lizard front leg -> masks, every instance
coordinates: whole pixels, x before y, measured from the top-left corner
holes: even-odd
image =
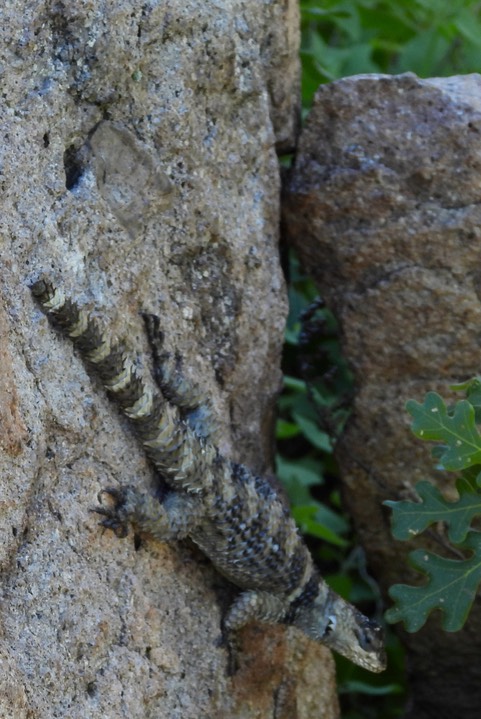
[[[91,510],[105,517],[100,523],[103,527],[113,530],[118,537],[125,537],[128,532],[128,525],[133,524],[136,529],[161,541],[177,540],[185,538],[197,525],[199,510],[199,501],[194,497],[174,492],[169,492],[162,503],[155,497],[141,491],[131,485],[118,488],[106,488],[98,495],[107,494],[113,499],[113,505],[109,507],[100,506]]]
[[[262,591],[245,591],[235,599],[226,616],[223,623],[223,635],[228,651],[228,675],[234,674],[238,667],[238,660],[239,648],[237,636],[237,631],[252,621],[257,621],[267,623],[279,623],[285,618],[288,608],[288,603],[270,593]]]
[[[262,591],[245,591],[238,596],[230,608],[224,622],[225,631],[229,634],[238,630],[251,621],[258,621],[266,623],[279,623],[283,620],[287,613],[289,606],[287,602],[272,594]]]

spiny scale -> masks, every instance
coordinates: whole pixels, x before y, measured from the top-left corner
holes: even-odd
[[[210,405],[201,401],[198,391],[187,384],[162,350],[155,316],[147,315],[146,326],[157,367],[155,377],[160,390],[152,391],[136,371],[134,362],[120,343],[113,342],[86,310],[78,307],[48,280],[43,278],[33,285],[32,292],[54,325],[71,339],[90,371],[99,377],[110,395],[130,420],[148,456],[166,480],[170,490],[162,503],[133,486],[105,490],[114,499],[114,507],[96,509],[104,517],[103,524],[123,536],[126,524],[132,522],[141,530],[162,541],[189,536],[203,550],[219,571],[243,590],[234,602],[223,623],[228,636],[252,620],[292,624],[312,638],[328,646],[362,667],[377,672],[385,668],[382,629],[332,591],[320,576],[287,508],[268,480],[220,455],[213,442],[213,433],[209,425]]]

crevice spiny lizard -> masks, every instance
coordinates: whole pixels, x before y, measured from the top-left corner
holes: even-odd
[[[228,638],[251,620],[294,625],[310,637],[328,646],[361,667],[377,673],[385,668],[382,628],[334,592],[321,577],[287,507],[268,480],[257,476],[247,468],[221,455],[216,447],[210,426],[210,408],[196,389],[187,384],[166,353],[162,353],[158,319],[153,315],[143,316],[157,365],[155,378],[159,389],[152,390],[136,369],[134,361],[122,344],[113,341],[86,309],[81,308],[45,277],[32,284],[32,293],[53,324],[72,341],[90,372],[100,379],[108,393],[128,418],[146,454],[168,485],[169,491],[162,502],[132,486],[104,490],[115,501],[111,508],[99,507],[96,511],[104,516],[102,524],[124,537],[128,523],[160,540],[191,538],[209,558],[219,571],[242,590],[223,621]]]

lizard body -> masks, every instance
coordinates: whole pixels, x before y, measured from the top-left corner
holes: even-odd
[[[54,325],[70,338],[90,372],[99,378],[110,396],[128,418],[148,457],[167,483],[169,490],[162,502],[132,486],[105,490],[114,500],[114,507],[95,510],[104,515],[103,524],[123,536],[129,522],[160,540],[191,538],[209,558],[219,571],[242,590],[227,614],[223,625],[229,636],[251,620],[291,624],[361,666],[375,672],[385,669],[382,629],[331,590],[321,577],[287,507],[268,480],[257,476],[247,468],[221,455],[214,444],[208,403],[203,402],[197,389],[188,385],[162,352],[157,318],[151,314],[144,317],[156,364],[155,377],[159,389],[152,390],[137,371],[133,360],[122,344],[112,341],[87,311],[68,298],[45,277],[31,287],[33,294]]]

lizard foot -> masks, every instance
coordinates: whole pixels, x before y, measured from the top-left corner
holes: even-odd
[[[108,487],[99,491],[98,498],[100,505],[89,510],[104,517],[99,523],[103,528],[112,530],[118,538],[125,538],[128,534],[131,519],[130,502],[130,493],[133,491],[128,487],[119,488],[113,487]],[[103,494],[108,495],[113,501],[112,505],[107,507],[103,505]]]

